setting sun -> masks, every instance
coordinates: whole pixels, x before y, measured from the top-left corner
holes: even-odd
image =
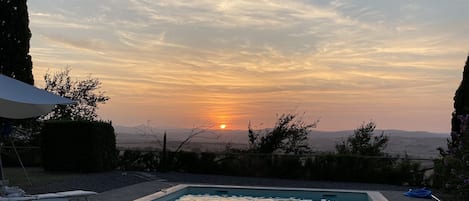
[[[307,113],[310,119],[321,118],[317,129],[331,131],[352,130],[365,121],[372,119],[383,129],[416,130],[448,133],[453,104],[452,99],[457,88],[468,49],[467,24],[469,1],[364,1],[359,0],[339,1],[272,0],[260,1],[176,1],[138,1],[132,0],[70,1],[42,0],[26,2],[32,35],[29,53],[34,64],[32,70],[38,86],[43,89],[46,85],[41,80],[47,72],[60,72],[70,64],[72,77],[79,79],[92,75],[102,83],[102,92],[111,99],[97,108],[98,118],[108,120],[117,126],[136,126],[148,121],[156,122],[158,128],[192,128],[207,123],[219,130],[246,130],[250,121],[260,129],[267,125],[274,125],[277,113]],[[0,0],[0,13],[8,12],[6,1]],[[0,32],[8,31],[1,25],[5,21],[1,13]],[[23,46],[28,42],[21,40]]]

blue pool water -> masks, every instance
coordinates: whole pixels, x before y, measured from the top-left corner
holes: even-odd
[[[376,194],[370,197],[370,192],[360,191],[352,191],[342,190],[338,191],[321,189],[302,189],[280,188],[249,187],[235,186],[216,186],[194,185],[181,185],[171,188],[137,200],[138,201],[388,201],[378,192],[371,192]]]
[[[185,195],[175,200],[178,201],[221,201],[219,200],[228,201],[288,201],[313,201],[310,199],[300,199],[292,197],[290,198],[262,197],[242,196],[232,196],[214,195],[210,195],[207,194],[203,195]]]

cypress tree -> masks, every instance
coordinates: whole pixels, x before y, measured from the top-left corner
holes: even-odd
[[[446,150],[439,148],[442,158],[438,160],[435,160],[434,175],[434,185],[437,186],[442,187],[449,192],[454,195],[454,199],[461,200],[466,200],[469,195],[469,55],[464,68],[462,80],[457,90],[453,99],[454,101],[454,109],[451,122],[451,138],[447,142],[448,149]]]
[[[27,8],[27,0],[0,0],[0,74],[5,75],[24,82],[33,85],[34,81],[32,73],[32,62],[31,57],[29,54],[31,32],[29,28],[29,18]],[[18,121],[13,123],[25,124],[32,121],[25,120],[27,121]],[[0,168],[0,179],[3,180],[3,174]],[[0,123],[4,121],[4,119],[0,117]]]
[[[29,52],[31,33],[29,26],[29,21],[27,7],[27,0],[0,0],[0,73],[30,84],[34,84],[34,81],[32,73],[32,61]]]
[[[469,114],[469,56],[468,56],[464,67],[463,76],[462,80],[457,90],[453,99],[454,101],[454,110],[452,118],[452,127],[451,131],[455,132],[459,132],[460,130],[460,125],[461,123],[459,119],[458,121],[458,116],[462,115]]]

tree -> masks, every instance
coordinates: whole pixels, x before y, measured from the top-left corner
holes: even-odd
[[[439,160],[435,160],[435,175],[434,173],[435,186],[439,186],[442,187],[449,192],[453,193],[457,199],[466,200],[469,195],[469,57],[468,55],[464,68],[462,81],[455,93],[454,99],[454,112],[452,113],[451,128],[451,139],[447,141],[447,151],[440,147],[439,149],[441,157]]]
[[[465,146],[467,146],[466,149],[469,149],[467,145],[469,136],[464,132],[469,132],[467,127],[469,124],[468,120],[469,116],[469,57],[468,55],[466,62],[463,73],[463,77],[461,82],[458,88],[455,93],[454,99],[454,111],[452,115],[451,140],[448,140],[448,152],[446,153],[440,148],[440,152],[443,156],[449,154],[462,158],[464,154]],[[469,153],[468,155],[468,165],[469,163]]]
[[[30,84],[34,84],[34,81],[32,71],[32,61],[29,52],[31,33],[29,27],[29,21],[26,0],[0,0],[0,73]]]
[[[194,138],[200,137],[203,134],[211,134],[214,139],[217,139],[221,136],[219,135],[218,135],[212,131],[209,130],[213,127],[213,124],[205,124],[207,125],[198,126],[194,126],[188,136],[182,141],[179,144],[175,151],[175,152],[179,152],[183,151],[183,147],[187,144],[191,142]],[[211,138],[209,137],[203,137],[206,138]]]
[[[58,72],[52,75],[48,73],[44,76],[45,84],[45,90],[76,101],[76,104],[68,105],[57,105],[52,112],[45,116],[44,119],[59,120],[96,120],[98,116],[96,112],[98,108],[98,104],[105,104],[110,98],[104,95],[104,92],[100,91],[96,92],[96,90],[100,88],[101,82],[96,78],[89,77],[83,80],[72,80],[70,73],[70,68],[66,68],[64,71]]]
[[[302,154],[310,152],[311,150],[308,143],[308,134],[310,133],[311,129],[316,127],[318,121],[311,123],[307,123],[301,119],[297,119],[297,114],[282,114],[278,119],[273,129],[271,130],[268,129],[263,131],[255,131],[249,122],[248,132],[250,151],[261,153],[271,153],[278,152],[298,154]]]
[[[353,154],[371,156],[379,156],[384,155],[383,151],[387,144],[389,139],[387,136],[384,136],[384,132],[380,135],[374,136],[373,132],[375,131],[376,126],[374,122],[370,122],[366,124],[364,122],[360,127],[355,130],[353,135],[348,137],[346,141],[344,141],[340,144],[336,144],[336,149],[339,154]]]

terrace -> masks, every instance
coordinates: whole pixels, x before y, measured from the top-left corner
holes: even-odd
[[[41,193],[62,191],[79,189],[100,192],[96,195],[90,196],[90,201],[106,201],[110,200],[117,201],[125,201],[134,200],[170,187],[180,184],[206,184],[229,185],[255,186],[274,187],[338,189],[377,191],[381,192],[389,201],[413,201],[421,199],[406,197],[402,194],[412,187],[406,186],[367,183],[314,181],[262,178],[227,176],[200,174],[178,173],[173,172],[163,173],[156,172],[154,173],[131,171],[127,172],[117,171],[112,172],[85,174],[71,174],[54,175],[55,180],[51,181],[51,177],[47,176],[48,180],[44,183],[36,182],[31,186],[24,183],[22,187],[29,193]],[[38,177],[33,176],[35,171],[37,175],[40,171],[36,169],[31,176],[33,180]]]

